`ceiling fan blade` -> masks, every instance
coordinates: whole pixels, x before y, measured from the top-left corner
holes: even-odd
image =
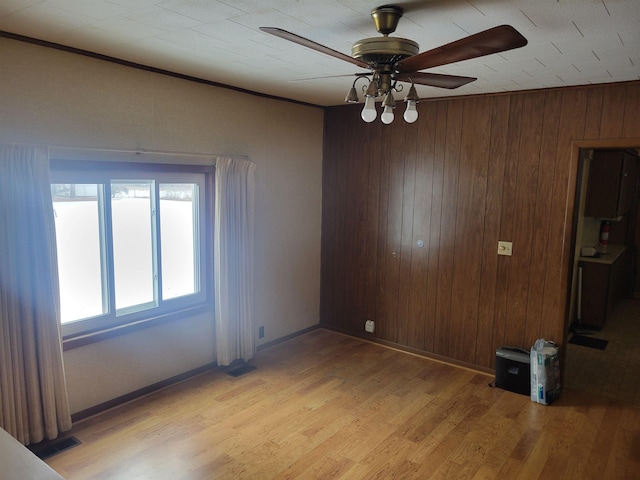
[[[455,89],[474,81],[478,78],[471,77],[447,75],[423,72],[411,72],[413,73],[400,74],[395,77],[398,81],[409,82],[413,81],[413,83],[435,87],[450,89]]]
[[[439,66],[523,47],[529,42],[514,28],[508,25],[501,25],[419,54],[397,62],[395,67],[398,72],[410,72]]]
[[[260,27],[260,30],[264,32],[292,42],[325,54],[348,62],[363,68],[370,68],[368,64],[357,59],[337,51],[313,41],[279,28],[273,27]]]
[[[305,81],[309,81],[325,79],[333,78],[354,77],[370,76],[372,73],[356,73],[354,74],[329,75],[314,77],[307,77],[303,78],[289,79],[288,82],[291,83]]]

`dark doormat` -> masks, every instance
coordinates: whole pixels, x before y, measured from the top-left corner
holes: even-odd
[[[569,343],[581,346],[603,350],[607,347],[608,341],[606,340],[584,336],[585,335],[574,334],[569,341]]]
[[[246,363],[226,372],[228,376],[229,375],[233,377],[238,377],[250,372],[258,368],[254,366]]]

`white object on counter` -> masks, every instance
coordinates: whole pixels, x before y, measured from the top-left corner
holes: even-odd
[[[626,251],[626,247],[623,245],[611,245],[611,244],[605,247],[601,246],[597,247],[597,254],[594,256],[583,256],[579,257],[580,261],[592,263],[598,263],[611,265],[615,263],[622,254]]]

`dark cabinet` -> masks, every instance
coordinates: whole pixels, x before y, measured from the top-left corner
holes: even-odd
[[[633,285],[632,280],[633,272],[630,251],[624,248],[618,255],[614,254],[613,262],[601,261],[581,261],[580,266],[582,273],[581,311],[581,323],[592,327],[601,328],[605,325],[608,317],[622,299],[630,297],[629,287]]]
[[[602,328],[606,322],[607,312],[609,303],[609,277],[611,266],[605,264],[585,262],[581,264],[582,282],[581,314],[580,323],[593,327]]]
[[[613,150],[603,149],[594,151],[590,165],[585,210],[585,217],[612,218],[621,216],[629,212],[633,205],[636,183],[638,176],[638,158],[625,150]]]

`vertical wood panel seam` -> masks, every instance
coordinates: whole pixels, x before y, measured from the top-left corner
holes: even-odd
[[[516,120],[518,137],[515,143],[517,146],[517,152],[511,152],[514,154],[511,157],[507,156],[506,160],[515,159],[515,169],[511,172],[513,176],[515,184],[513,191],[513,197],[511,200],[515,203],[518,191],[518,177],[520,153],[520,144],[522,136],[521,128],[522,124],[523,103],[524,103],[523,97],[518,97],[519,103],[516,112],[518,116]],[[507,280],[504,318],[505,325],[503,341],[510,329],[508,328],[509,322],[510,300],[511,294],[512,277],[514,273],[514,269],[511,261],[511,257],[505,257],[502,261],[508,262],[507,273]],[[510,110],[509,114],[508,129],[509,133],[513,134],[511,121],[513,112]],[[513,228],[516,213],[514,209],[513,215],[510,219],[511,223],[511,237],[514,235]],[[501,216],[501,233],[502,231],[502,222],[503,218]],[[508,140],[507,141],[507,147],[511,146]],[[505,162],[505,172],[508,170]],[[510,153],[507,149],[507,155]],[[513,240],[510,238],[509,241]]]
[[[541,124],[540,137],[537,150],[536,183],[536,190],[533,213],[533,220],[536,220],[535,212],[537,211],[538,204],[540,197],[540,169],[544,135],[544,128],[546,105],[549,99],[549,95],[545,93],[542,107]],[[529,272],[526,305],[524,322],[525,320],[525,327],[523,331],[524,338],[523,341],[523,346],[526,342],[527,324],[530,316],[528,315],[531,298],[532,272],[532,266],[534,262],[534,257],[532,254],[529,259],[528,272]],[[534,229],[531,233],[529,243],[532,248],[535,237],[535,230],[536,226],[534,222]],[[545,278],[543,277],[542,283],[544,289]]]
[[[545,139],[544,131],[545,115],[547,104],[549,101],[549,91],[545,95],[545,99],[543,107],[543,116],[542,120],[543,124],[543,129],[541,132],[541,138],[539,150],[539,161],[538,165],[540,165],[544,144],[544,137]],[[541,287],[543,293],[546,285],[546,275],[542,275],[542,283]],[[549,231],[550,216],[547,215],[547,220],[546,224],[547,228],[547,231]],[[542,324],[541,320],[538,325],[538,333],[537,337],[540,337],[540,331]],[[548,250],[549,237],[546,235],[546,247],[544,251]],[[554,150],[557,156],[557,147],[558,137],[556,134],[556,144]],[[554,171],[554,176],[551,182],[552,187],[555,182],[555,168]],[[536,206],[538,205],[539,197],[538,193],[536,195]],[[540,312],[542,313],[543,309],[541,304]],[[532,257],[529,263],[533,262],[533,255]],[[527,313],[529,309],[529,305],[527,305]],[[539,188],[539,182],[538,185],[538,192],[540,191]],[[531,273],[531,267],[530,269],[530,275]]]
[[[456,178],[455,187],[455,191],[451,198],[455,198],[455,219],[452,234],[452,253],[453,261],[451,264],[451,279],[448,290],[449,303],[448,314],[448,321],[446,321],[447,351],[450,355],[451,345],[451,302],[454,301],[453,296],[453,287],[455,268],[458,258],[456,254],[456,242],[458,230],[458,216],[460,204],[459,200],[460,184],[460,179],[461,147],[460,143],[462,138],[462,124],[464,123],[465,107],[465,101],[461,100],[461,104],[459,138],[458,136],[455,158],[456,156],[456,169],[454,177]],[[447,129],[450,127],[447,123]]]
[[[490,254],[489,252],[485,252],[485,242],[488,218],[487,211],[489,207],[489,203],[487,200],[487,194],[489,190],[489,178],[490,160],[487,158],[487,168],[485,178],[485,203],[483,211],[482,232],[479,242],[482,246],[481,257],[481,261],[479,271],[479,279],[482,280],[484,271],[486,267],[485,256]],[[489,145],[489,156],[491,153],[492,141],[492,137],[491,133],[493,129],[493,116],[490,113],[488,131],[490,136]],[[475,310],[476,324],[476,332],[478,328],[481,310],[481,302],[479,301],[476,306]],[[478,348],[477,334],[473,357],[473,363],[477,363],[478,353],[479,355]],[[481,290],[479,290],[478,295],[480,299]],[[493,108],[493,101],[492,103],[492,110]]]
[[[513,172],[515,179],[515,185],[513,198],[514,204],[518,207],[517,201],[518,197],[519,189],[522,188],[521,182],[518,181],[518,175],[520,170],[520,166],[521,157],[523,132],[522,131],[525,97],[522,97],[522,101],[519,114],[518,122],[517,158],[515,171]],[[513,265],[513,257],[508,257],[509,265],[508,276],[509,280],[507,290],[507,313],[509,312],[511,303],[512,291],[511,286],[515,284],[512,280],[513,275],[520,272],[517,272]],[[511,220],[513,227],[516,223],[516,218],[520,212],[514,209],[514,214]],[[512,241],[515,234],[515,230],[512,230],[510,242]]]
[[[438,242],[437,240],[438,250],[437,272],[436,276],[438,285],[442,282],[440,280],[443,260],[441,255],[442,233],[442,221],[444,209],[444,187],[445,179],[444,175],[446,143],[446,127],[448,120],[450,102],[438,104],[438,112],[444,111],[444,120],[440,120],[440,116],[438,113],[438,121],[442,123],[444,121],[445,128],[443,133],[444,141],[442,147],[442,163],[441,193],[439,209]],[[437,340],[438,334],[442,320],[438,316],[441,307],[440,288],[436,290],[436,304],[434,309],[436,318],[434,324],[433,337]],[[438,145],[438,130],[436,126],[436,137],[433,144]],[[436,159],[438,152],[434,151],[434,160]],[[438,351],[434,340],[434,352]],[[441,109],[440,105],[444,105]]]

